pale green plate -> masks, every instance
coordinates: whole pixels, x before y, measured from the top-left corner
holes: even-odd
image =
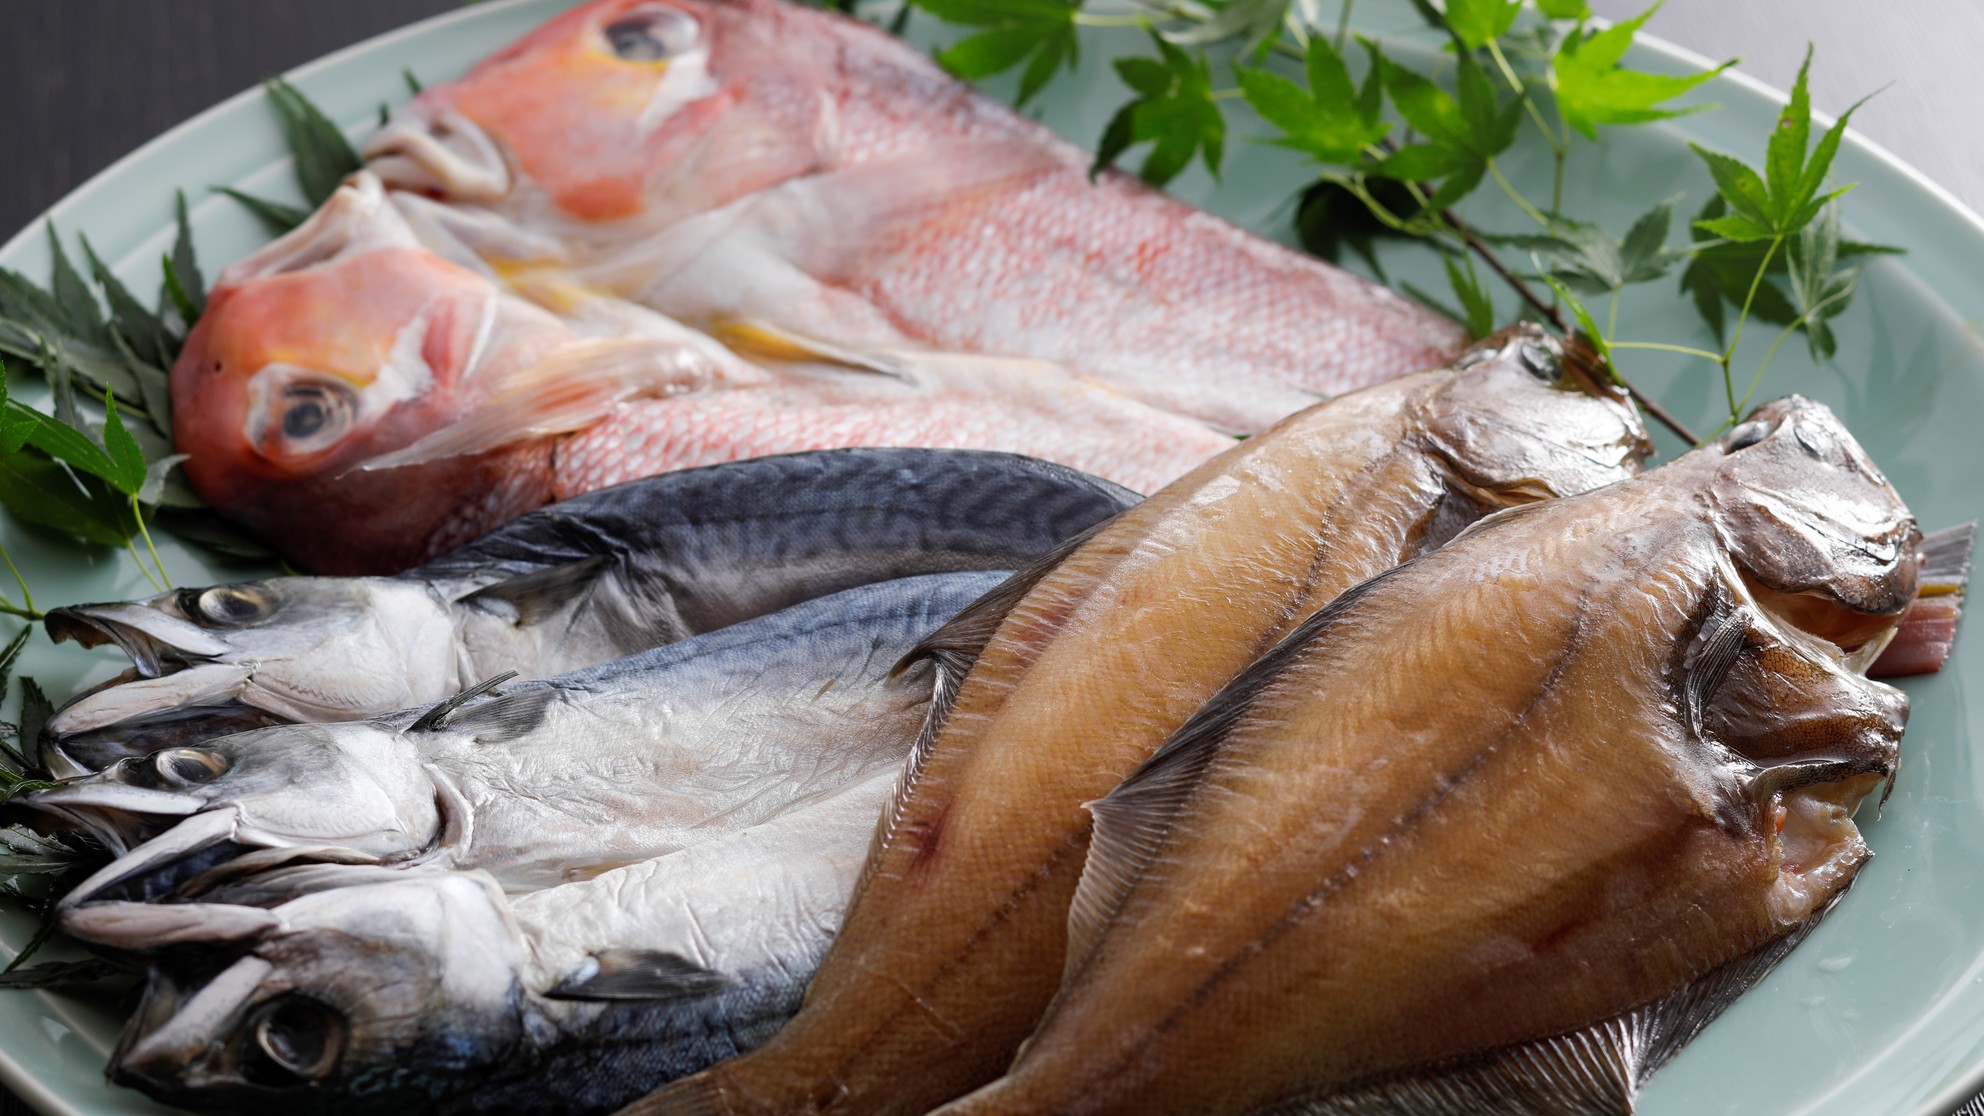
[[[1841,905],[1780,968],[1706,1031],[1642,1095],[1645,1116],[1717,1113],[1899,1113],[1944,1116],[1979,1087],[1984,1058],[1984,772],[1973,758],[1966,690],[1984,684],[1984,644],[1967,631],[1944,674],[1906,683],[1915,704],[1898,785],[1880,820],[1862,819],[1876,856]],[[1853,236],[1907,248],[1909,255],[1873,265],[1839,331],[1839,358],[1815,367],[1796,338],[1778,356],[1760,398],[1799,390],[1838,409],[1931,529],[1977,517],[1984,504],[1984,350],[1974,328],[1984,317],[1983,224],[1941,190],[1872,145],[1849,139],[1835,166],[1840,182],[1859,182],[1846,210]],[[186,190],[207,277],[263,240],[256,222],[207,187],[228,183],[258,194],[294,198],[285,150],[260,92],[238,96],[150,143],[77,190],[49,214],[65,234],[82,233],[141,296],[156,289],[175,187]],[[1663,197],[1685,191],[1684,214],[1707,198],[1708,179],[1682,142],[1688,137],[1756,162],[1782,96],[1732,73],[1701,90],[1724,110],[1663,127],[1613,131],[1603,151],[1578,141],[1569,208],[1618,227]],[[513,0],[470,7],[334,54],[293,73],[293,81],[356,137],[373,125],[380,103],[404,100],[403,67],[429,82],[447,79],[543,20],[570,0]],[[0,1079],[48,1113],[160,1112],[135,1094],[107,1087],[100,1075],[120,1019],[103,1007],[60,995],[0,992]],[[132,597],[152,592],[126,556],[79,547],[7,522],[2,536],[43,605]],[[1177,192],[1232,218],[1279,235],[1301,164],[1286,152],[1237,142],[1221,186],[1188,175]],[[1046,121],[1089,143],[1125,95],[1101,60],[1137,46],[1129,37],[1091,42],[1079,77],[1056,86],[1042,101]],[[1680,359],[1631,353],[1625,370],[1700,430],[1714,427],[1717,395],[1706,368]],[[1704,346],[1711,341],[1669,279],[1628,291],[1617,336]],[[38,635],[21,664],[56,696],[122,668],[109,656],[50,646]],[[49,259],[39,226],[0,248],[0,264],[42,279]],[[168,542],[165,562],[178,585],[240,577]],[[1634,56],[1639,67],[1688,73],[1703,60],[1649,43]],[[1409,30],[1410,14],[1366,2],[1367,31]],[[1392,271],[1432,291],[1444,289],[1433,268],[1401,260]],[[1519,215],[1489,206],[1470,214],[1483,227],[1520,230]],[[0,924],[8,955],[27,939],[29,924],[18,916]],[[1774,331],[1756,329],[1745,341],[1746,367],[1755,368]],[[1531,184],[1548,163],[1532,151],[1513,160]]]

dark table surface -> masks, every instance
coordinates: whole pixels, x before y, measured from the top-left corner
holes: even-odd
[[[264,78],[386,30],[459,6],[452,0],[0,0],[0,241],[95,173],[156,134]],[[1671,0],[1648,30],[1718,59],[1743,57],[1747,71],[1782,88],[1794,77],[1807,40],[1817,47],[1813,81],[1815,108],[1838,113],[1867,91],[1883,90],[1854,120],[1863,132],[1924,170],[1972,206],[1984,207],[1984,146],[1971,141],[1967,125],[1952,143],[1947,121],[1984,117],[1984,84],[1970,58],[1984,38],[1984,6],[1973,0],[1901,0],[1878,6],[1859,0]],[[1601,15],[1622,19],[1643,8],[1643,0],[1589,0]],[[0,1090],[0,1116],[29,1116],[30,1108]]]

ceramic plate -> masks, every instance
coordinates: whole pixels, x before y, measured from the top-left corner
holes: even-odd
[[[1972,757],[1967,691],[1984,686],[1984,650],[1974,617],[1943,674],[1906,682],[1914,707],[1898,784],[1880,819],[1861,819],[1875,856],[1842,904],[1791,957],[1652,1081],[1641,1098],[1644,1115],[1875,1112],[1944,1116],[1977,1089],[1984,1060],[1984,769]],[[1907,255],[1873,263],[1839,329],[1838,358],[1815,364],[1795,337],[1777,354],[1759,398],[1796,391],[1824,400],[1842,415],[1930,529],[1978,517],[1984,473],[1984,348],[1974,330],[1984,314],[1984,225],[1941,190],[1870,144],[1849,139],[1834,168],[1839,182],[1859,182],[1845,209],[1852,236],[1906,248]],[[274,198],[295,198],[284,148],[262,94],[253,91],[218,106],[128,156],[61,202],[49,215],[66,235],[83,232],[141,298],[157,288],[159,259],[170,243],[173,188],[185,189],[206,277],[264,240],[256,221],[208,188],[222,183]],[[1660,199],[1685,193],[1678,212],[1691,214],[1709,195],[1708,179],[1684,140],[1729,150],[1756,164],[1782,95],[1731,73],[1698,91],[1723,109],[1661,127],[1615,130],[1602,150],[1577,140],[1568,192],[1568,209],[1620,228]],[[509,0],[470,7],[346,49],[294,72],[293,82],[357,137],[374,125],[380,104],[404,100],[403,68],[429,83],[447,79],[563,8],[570,0]],[[0,1079],[46,1113],[69,1115],[163,1111],[135,1094],[107,1086],[100,1075],[121,1019],[109,1006],[62,995],[0,992]],[[43,605],[133,597],[153,591],[123,554],[79,547],[6,521],[0,533]],[[1273,236],[1285,231],[1289,192],[1305,173],[1289,152],[1236,142],[1222,184],[1196,174],[1176,184],[1180,195]],[[1041,99],[1044,120],[1086,144],[1127,96],[1101,60],[1137,47],[1131,38],[1097,39],[1081,71]],[[1720,389],[1709,366],[1659,354],[1628,353],[1624,370],[1698,430],[1714,427]],[[1670,279],[1627,290],[1616,336],[1693,345],[1713,343]],[[37,634],[20,664],[56,697],[122,669],[111,655],[50,646]],[[176,584],[194,585],[249,576],[165,541],[165,562]],[[44,279],[49,258],[39,222],[0,250],[0,265]],[[1413,36],[1410,9],[1370,1],[1355,8],[1366,31]],[[1649,42],[1635,49],[1638,67],[1677,73],[1703,69],[1703,59]],[[1388,275],[1439,292],[1445,285],[1424,259],[1387,259]],[[1548,151],[1518,150],[1509,165],[1547,197]],[[18,914],[0,917],[0,944],[9,955],[27,940],[31,924]],[[1468,214],[1481,227],[1520,231],[1521,216],[1489,205]],[[1741,367],[1756,368],[1775,332],[1756,328],[1744,339]]]

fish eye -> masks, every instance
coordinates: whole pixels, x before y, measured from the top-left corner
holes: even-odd
[[[346,1025],[342,1015],[325,1004],[301,995],[291,994],[279,997],[262,1006],[255,1015],[251,1034],[269,1077],[316,1081],[328,1076],[336,1068],[345,1041]]]
[[[284,388],[277,405],[278,441],[284,453],[294,454],[312,453],[328,447],[344,435],[351,426],[357,410],[355,396],[340,383],[322,381],[304,381],[291,384]]]
[[[602,32],[612,53],[623,60],[639,62],[665,61],[695,48],[699,38],[699,28],[695,19],[687,13],[668,8],[652,7],[637,10],[606,25]]]
[[[1725,439],[1725,452],[1734,452],[1759,443],[1770,433],[1770,427],[1761,421],[1750,421],[1739,425],[1732,429]]]
[[[155,785],[168,788],[180,788],[205,784],[224,774],[228,767],[228,759],[220,754],[193,748],[175,748],[154,753],[149,761]]]
[[[1547,383],[1555,383],[1560,380],[1562,372],[1561,363],[1557,356],[1547,348],[1533,342],[1523,341],[1518,348],[1518,360],[1523,368],[1538,379]]]
[[[208,627],[238,628],[263,620],[273,611],[273,602],[264,594],[246,586],[220,586],[203,590],[181,590],[179,608],[189,619]]]

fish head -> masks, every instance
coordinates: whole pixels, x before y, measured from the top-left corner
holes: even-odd
[[[1706,495],[1721,542],[1740,572],[1747,591],[1765,610],[1795,629],[1823,639],[1850,653],[1889,637],[1918,587],[1921,535],[1915,519],[1898,494],[1834,414],[1823,405],[1798,395],[1765,404],[1707,448],[1720,462]]]
[[[450,610],[419,580],[389,578],[283,577],[211,587],[181,589],[139,601],[68,606],[50,611],[45,622],[51,639],[91,645],[115,644],[133,659],[131,673],[72,698],[49,719],[45,749],[72,762],[50,769],[63,776],[99,769],[125,755],[141,755],[157,747],[199,743],[197,720],[180,719],[203,711],[225,724],[232,715],[251,710],[269,715],[263,723],[344,721],[376,716],[442,697],[453,684],[453,624]],[[88,746],[88,757],[65,748],[66,740],[87,733],[100,737]],[[172,728],[122,739],[112,729],[167,724]]]
[[[1455,361],[1444,387],[1423,402],[1420,426],[1449,473],[1475,500],[1492,509],[1585,492],[1637,474],[1653,448],[1630,397],[1609,382],[1594,354],[1577,342],[1560,342],[1534,323],[1519,323],[1480,342]]]
[[[596,0],[558,16],[454,81],[427,89],[397,112],[364,148],[370,167],[393,187],[455,203],[495,206],[579,222],[610,222],[653,215],[674,221],[819,167],[829,140],[821,121],[831,110],[824,86],[836,66],[834,50],[794,50],[783,5],[695,0]]]
[[[373,863],[408,859],[436,844],[444,829],[442,795],[416,747],[404,735],[380,723],[355,721],[341,724],[276,726],[121,760],[100,771],[15,800],[50,823],[88,832],[117,857],[63,898],[64,909],[103,899],[149,900],[196,891],[233,874],[297,860]]]
[[[423,250],[375,177],[360,173],[303,225],[223,272],[171,372],[175,448],[189,456],[183,471],[204,499],[304,566],[342,572],[383,572],[422,557],[430,536],[472,496],[498,485],[502,472],[484,455],[437,461],[376,476],[354,471],[365,461],[402,448],[460,419],[493,389],[502,361],[527,361],[569,334],[556,318],[500,291],[489,278]]]
[[[171,940],[173,952],[154,961],[145,997],[110,1058],[109,1077],[169,1104],[205,1111],[409,1111],[430,1104],[440,1082],[491,1069],[513,1055],[523,1040],[523,939],[495,882],[480,873],[405,873],[385,883],[364,875],[352,885],[314,890],[267,909],[227,904],[112,904],[71,917],[85,930],[112,921],[131,942]]]

